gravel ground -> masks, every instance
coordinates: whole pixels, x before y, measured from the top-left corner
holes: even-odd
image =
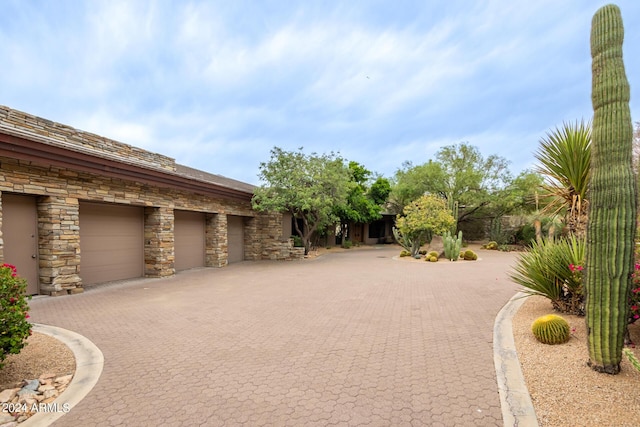
[[[530,332],[530,325],[537,317],[553,313],[550,302],[542,297],[529,297],[513,319],[513,329],[516,346],[525,379],[535,407],[538,420],[541,426],[561,427],[566,426],[597,426],[636,427],[640,425],[640,373],[632,366],[624,354],[619,375],[598,374],[586,365],[588,358],[585,318],[561,314],[575,330],[572,334],[572,338],[565,344],[552,346],[539,343]],[[633,349],[635,356],[640,358],[640,325],[630,325],[631,338],[639,347]]]
[[[37,379],[41,374],[48,373],[53,373],[58,376],[75,373],[75,359],[71,350],[64,344],[50,336],[38,333],[34,333],[27,339],[27,344],[18,355],[9,355],[5,360],[5,366],[0,372],[0,391],[9,388],[19,387],[23,379]]]

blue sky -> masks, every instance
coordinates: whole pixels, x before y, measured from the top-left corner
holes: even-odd
[[[1,0],[0,7],[0,104],[175,158],[179,163],[258,185],[258,164],[268,160],[271,147],[320,153],[339,152],[345,159],[358,161],[373,171],[390,178],[403,162],[424,163],[442,146],[465,142],[477,146],[484,155],[497,154],[509,159],[514,174],[534,164],[533,154],[545,133],[564,122],[591,118],[591,61],[589,43],[591,19],[597,9],[608,2],[592,0],[478,1],[132,1]],[[640,121],[640,1],[618,0],[625,24],[624,60],[631,87],[631,110],[634,121]]]

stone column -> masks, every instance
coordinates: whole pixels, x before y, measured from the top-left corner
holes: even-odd
[[[171,276],[175,274],[174,222],[174,212],[172,208],[160,207],[146,207],[144,213],[144,239],[145,277],[151,277],[155,278]]]
[[[39,263],[40,291],[54,296],[69,293],[79,293],[83,291],[80,275],[80,262],[81,256],[80,243],[79,206],[78,199],[74,198],[55,196],[40,197],[37,203],[39,250]]]
[[[259,214],[257,226],[256,235],[261,244],[261,259],[276,260],[284,260],[292,258],[292,243],[289,238],[283,238],[283,214],[276,212],[267,212]]]
[[[206,258],[205,262],[207,267],[222,267],[228,265],[228,247],[227,224],[227,215],[223,213],[216,214],[206,214]]]

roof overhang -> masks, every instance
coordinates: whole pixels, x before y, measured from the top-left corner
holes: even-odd
[[[103,157],[80,151],[71,150],[58,146],[31,140],[21,136],[5,133],[0,130],[0,156],[32,162],[46,167],[52,166],[114,178],[137,182],[157,187],[191,192],[214,197],[244,201],[250,201],[253,195],[252,193],[222,186],[209,182],[195,180],[184,176],[165,171]]]

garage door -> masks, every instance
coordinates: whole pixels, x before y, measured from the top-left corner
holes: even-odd
[[[142,277],[144,273],[144,245],[143,235],[144,231],[143,208],[110,204],[87,203],[80,203],[80,238],[81,254],[80,275],[85,285],[110,281]]]
[[[228,238],[228,262],[230,263],[242,261],[244,260],[244,224],[243,217],[237,216],[227,216]]]
[[[175,267],[177,271],[198,267],[205,267],[205,213],[182,211],[174,211],[174,223]]]
[[[2,237],[4,241],[4,256],[5,262],[16,266],[19,276],[23,277],[28,282],[27,294],[37,294],[39,289],[38,264],[37,256],[38,249],[36,198],[28,196],[2,193]]]

